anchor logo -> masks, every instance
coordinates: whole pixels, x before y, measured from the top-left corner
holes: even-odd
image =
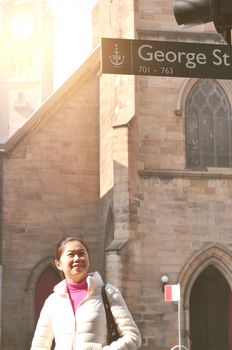
[[[109,55],[109,59],[111,63],[115,66],[119,66],[123,64],[125,59],[125,56],[121,54],[119,48],[118,49],[118,44],[115,44],[115,48],[113,54],[111,55]]]

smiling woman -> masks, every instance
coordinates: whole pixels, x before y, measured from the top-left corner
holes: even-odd
[[[62,241],[58,244],[55,263],[57,268],[64,274],[68,283],[72,283],[79,282],[85,279],[87,275],[89,267],[89,255],[87,246],[81,241],[71,238]]]
[[[87,245],[82,241],[76,238],[70,237],[63,239],[57,246],[55,263],[58,269],[63,272],[65,279],[55,286],[54,291],[46,300],[40,315],[32,343],[31,350],[50,350],[54,338],[56,344],[54,349],[77,350],[114,350],[126,349],[129,350],[136,350],[141,345],[141,337],[137,327],[118,289],[110,284],[104,285],[102,278],[98,272],[89,273],[89,251]],[[117,327],[119,338],[111,343],[109,340],[108,326],[102,294],[103,288],[106,291],[113,317]]]

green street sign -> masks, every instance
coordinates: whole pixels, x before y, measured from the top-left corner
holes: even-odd
[[[107,38],[102,38],[101,47],[101,54],[102,72],[109,74],[119,74],[138,75],[157,76],[184,77],[209,78],[214,79],[232,79],[232,47],[227,45],[207,44],[197,43],[175,42],[125,39]]]

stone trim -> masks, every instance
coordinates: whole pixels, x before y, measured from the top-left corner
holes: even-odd
[[[118,239],[114,240],[105,248],[105,251],[106,255],[116,254],[117,255],[121,255],[121,251],[128,241],[128,239],[116,240]]]
[[[227,281],[232,291],[232,253],[227,248],[220,244],[209,244],[208,247],[203,249],[199,252],[192,256],[190,260],[186,262],[178,278],[178,282],[181,286],[182,301],[183,307],[183,314],[184,318],[183,323],[183,327],[188,345],[190,348],[190,340],[187,336],[190,332],[190,296],[192,288],[197,278],[204,269],[211,265],[215,267],[224,277]]]
[[[46,257],[37,263],[31,271],[27,279],[25,288],[25,292],[33,291],[35,290],[35,286],[39,277],[44,270],[49,267],[53,268],[56,273],[56,269],[54,265],[54,257]],[[57,270],[57,275],[59,274]]]
[[[205,180],[216,179],[223,180],[225,179],[232,180],[232,169],[224,169],[220,170],[216,167],[215,170],[210,169],[210,171],[195,171],[186,169],[184,170],[177,170],[155,169],[142,169],[138,170],[138,173],[139,177],[144,178],[151,178],[156,177],[164,179],[172,179],[176,178],[187,179],[207,179]]]
[[[175,111],[175,115],[180,117],[184,116],[185,112],[185,107],[186,101],[194,85],[200,80],[202,79],[198,78],[185,78],[183,82],[182,86],[177,97],[176,107]],[[219,84],[231,102],[232,99],[232,84],[230,80],[226,81],[227,80],[215,79],[215,81]]]
[[[178,280],[181,283],[183,291],[185,295],[184,300],[185,307],[189,307],[189,302],[191,290],[194,283],[196,279],[204,269],[210,265],[215,266],[222,274],[226,279],[232,290],[232,269],[230,268],[232,265],[232,253],[225,247],[219,244],[211,244],[206,248],[196,254],[186,263],[184,267],[180,273]]]
[[[224,40],[220,37],[218,33],[212,32],[206,32],[182,31],[158,30],[146,29],[138,28],[137,31],[137,35],[138,39],[145,39],[143,40],[150,39],[152,36],[152,40],[167,40],[176,42],[180,41],[180,42],[184,41],[188,42],[205,43],[211,43],[224,44]]]

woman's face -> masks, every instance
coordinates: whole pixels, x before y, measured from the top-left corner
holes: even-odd
[[[90,262],[89,261],[89,256],[87,250],[81,242],[77,241],[70,241],[65,244],[63,248],[62,253],[59,260],[56,260],[56,265],[58,269],[64,273],[66,280],[70,283],[79,282],[85,279],[87,275],[89,267]]]

